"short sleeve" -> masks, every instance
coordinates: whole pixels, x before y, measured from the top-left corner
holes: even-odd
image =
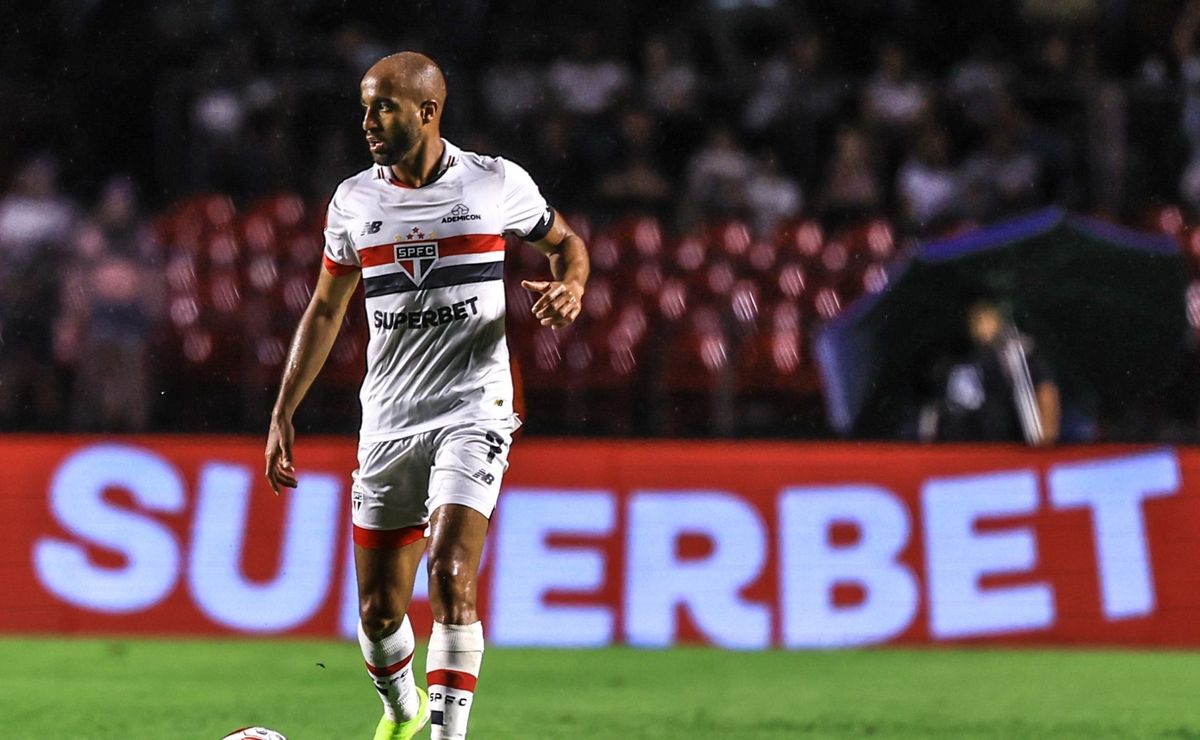
[[[528,241],[538,241],[548,233],[554,221],[554,213],[529,174],[524,168],[508,160],[503,160],[504,179],[502,204],[504,223],[504,231],[513,233]]]
[[[331,200],[327,211],[324,232],[324,246],[323,265],[330,272],[339,276],[362,268],[357,252],[349,236],[349,215],[344,211],[341,201],[343,191],[340,187]]]

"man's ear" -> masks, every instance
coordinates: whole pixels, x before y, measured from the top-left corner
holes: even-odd
[[[420,112],[422,123],[425,124],[432,122],[436,117],[439,105],[436,100],[426,100],[421,103],[420,108]]]

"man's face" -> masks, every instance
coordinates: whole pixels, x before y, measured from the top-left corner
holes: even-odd
[[[1002,324],[999,312],[994,306],[980,306],[972,309],[969,315],[969,328],[972,338],[977,344],[984,345],[991,344],[1001,329]]]
[[[368,75],[361,83],[361,101],[364,111],[362,126],[371,156],[377,165],[394,165],[419,142],[421,134],[421,117],[419,106],[402,90],[398,89],[388,80]]]

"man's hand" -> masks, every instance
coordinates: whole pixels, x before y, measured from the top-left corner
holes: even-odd
[[[276,495],[280,493],[280,486],[296,488],[297,484],[293,463],[292,450],[294,439],[294,427],[289,419],[274,415],[270,425],[265,455],[266,459],[266,467],[265,474]]]
[[[533,313],[543,326],[549,326],[558,329],[569,325],[581,314],[582,308],[583,287],[576,282],[540,281],[526,281],[521,282],[522,287],[541,295],[532,307]]]

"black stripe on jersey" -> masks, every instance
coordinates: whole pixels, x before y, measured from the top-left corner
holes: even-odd
[[[425,278],[421,285],[416,285],[404,272],[366,278],[363,280],[366,298],[418,290],[442,288],[458,285],[498,280],[503,278],[503,260],[488,263],[455,265],[434,269]]]

